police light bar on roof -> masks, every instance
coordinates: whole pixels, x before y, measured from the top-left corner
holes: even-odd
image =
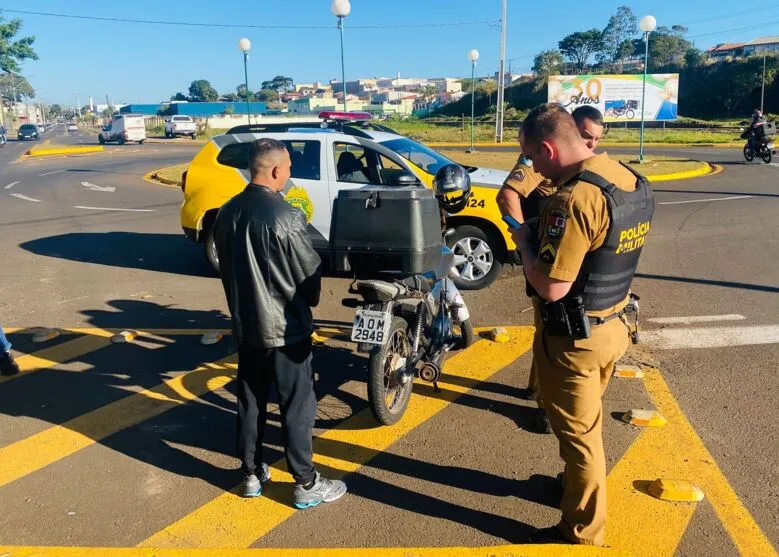
[[[372,114],[365,112],[354,112],[332,111],[324,111],[319,113],[319,117],[323,120],[332,121],[357,122],[372,120]]]

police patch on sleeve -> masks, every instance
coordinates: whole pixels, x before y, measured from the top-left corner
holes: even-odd
[[[517,168],[511,173],[510,178],[515,181],[523,181],[525,177],[525,173],[524,172],[521,168]]]
[[[569,216],[567,212],[557,209],[555,209],[550,211],[550,212],[546,219],[545,228],[545,233],[548,238],[553,239],[558,239],[562,237],[566,227],[567,220]]]
[[[539,252],[539,259],[543,262],[547,264],[553,264],[556,258],[557,252],[556,248],[550,243],[545,243],[541,248]]]

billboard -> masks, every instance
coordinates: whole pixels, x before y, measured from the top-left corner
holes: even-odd
[[[646,78],[646,98],[645,105],[641,107],[643,75],[631,75],[580,75],[548,76],[548,101],[560,103],[570,112],[580,106],[589,105],[598,108],[608,122],[640,121],[642,112],[646,121],[677,120],[678,100],[679,74],[648,74]]]

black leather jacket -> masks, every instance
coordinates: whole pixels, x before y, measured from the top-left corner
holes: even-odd
[[[309,338],[313,331],[313,321],[311,309],[319,303],[321,284],[321,260],[313,248],[308,234],[305,216],[301,211],[285,202],[281,195],[265,187],[250,184],[221,208],[216,219],[214,235],[220,268],[220,273],[232,317],[234,338],[237,345],[249,345],[261,348],[273,348],[297,343]]]

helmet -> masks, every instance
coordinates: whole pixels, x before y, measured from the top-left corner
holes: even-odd
[[[460,212],[466,206],[471,193],[471,183],[469,175],[463,167],[457,164],[450,164],[441,167],[436,173],[433,182],[433,189],[440,208],[447,213],[454,214]]]

